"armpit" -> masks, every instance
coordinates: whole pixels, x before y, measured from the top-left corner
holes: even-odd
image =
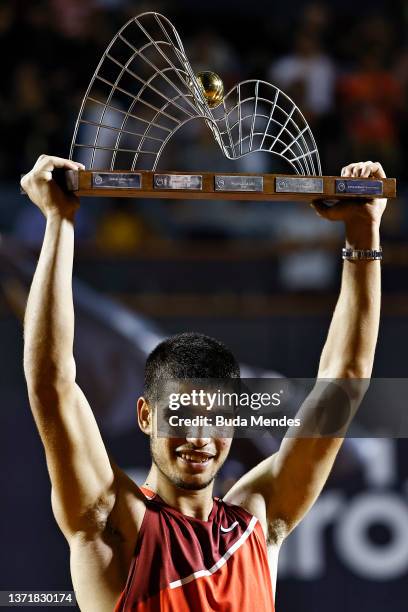
[[[277,518],[268,522],[267,527],[267,538],[266,536],[267,545],[280,545],[287,535],[288,533],[288,528],[286,522],[282,519]]]

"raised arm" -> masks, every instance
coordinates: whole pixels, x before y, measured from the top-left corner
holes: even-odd
[[[74,314],[72,294],[72,273],[74,242],[74,219],[79,203],[75,196],[64,194],[52,178],[53,169],[60,168],[77,170],[82,165],[62,158],[41,155],[32,170],[20,183],[30,198],[40,209],[46,217],[46,229],[40,256],[29,294],[25,318],[24,368],[32,412],[45,449],[47,463],[52,485],[52,502],[54,514],[60,527],[67,539],[79,531],[90,531],[101,528],[115,502],[115,491],[113,471],[93,414],[85,397],[75,381],[76,375],[73,353],[74,327]]]
[[[343,267],[341,290],[321,357],[318,372],[318,378],[367,378],[371,376],[379,326],[381,297],[381,275],[380,260],[345,261]],[[357,249],[380,249],[380,221],[386,205],[386,200],[378,199],[366,204],[350,203],[325,210],[321,205],[317,207],[318,214],[330,220],[341,220],[345,221],[346,237],[346,247]],[[367,163],[363,164],[353,164],[343,169],[342,176],[356,176],[385,178],[385,174],[380,164]]]
[[[294,437],[286,436],[278,452],[262,462],[236,483],[227,498],[244,505],[256,495],[264,501],[265,516],[271,541],[280,542],[305,515],[319,495],[327,479],[344,437]],[[336,379],[345,381],[351,404],[356,409],[364,394],[365,385],[357,380],[368,379],[371,375],[377,339],[380,313],[381,283],[380,260],[345,261],[343,265],[341,289],[319,364],[318,379]],[[380,245],[379,231],[381,218],[386,205],[386,199],[377,199],[370,202],[344,202],[329,208],[321,204],[314,204],[317,214],[331,221],[343,221],[345,225],[346,246],[358,249],[378,249]],[[343,177],[386,177],[379,163],[366,162],[348,165],[342,171]],[[318,385],[299,412],[304,417],[318,407],[319,399]]]

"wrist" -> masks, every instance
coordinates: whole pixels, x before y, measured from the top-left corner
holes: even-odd
[[[346,225],[345,243],[347,248],[368,250],[369,249],[379,249],[380,245],[380,238],[379,225],[376,223],[369,223],[371,224],[358,225],[354,224]]]
[[[76,210],[61,210],[57,208],[51,208],[47,210],[45,215],[46,217],[47,223],[59,223],[66,220],[72,223],[74,222],[75,214]]]

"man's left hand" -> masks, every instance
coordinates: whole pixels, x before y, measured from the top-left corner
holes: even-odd
[[[383,198],[377,198],[367,201],[360,199],[343,200],[332,206],[327,206],[323,203],[315,200],[311,205],[320,217],[333,221],[343,221],[346,226],[354,226],[379,227],[383,213],[386,207],[387,199]],[[350,164],[344,167],[341,172],[341,177],[360,178],[374,178],[379,179],[386,178],[385,172],[379,162],[366,161],[357,163]]]

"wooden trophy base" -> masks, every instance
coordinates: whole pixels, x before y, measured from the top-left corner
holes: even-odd
[[[184,172],[172,171],[166,172],[140,171],[130,172],[117,170],[113,171],[97,170],[81,170],[77,171],[65,171],[65,187],[79,196],[143,198],[224,200],[281,201],[304,201],[321,200],[331,202],[347,199],[356,199],[369,200],[379,197],[396,198],[396,180],[392,178],[380,179],[354,178],[330,176],[305,176],[276,174],[230,173],[226,174],[206,172]]]

